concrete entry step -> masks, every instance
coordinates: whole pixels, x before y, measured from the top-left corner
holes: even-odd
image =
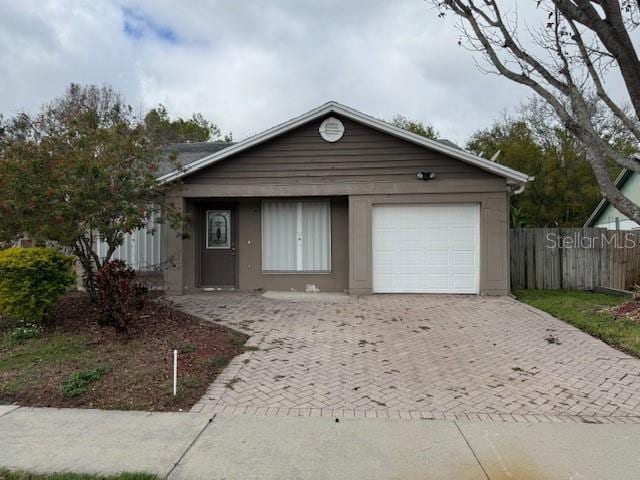
[[[300,302],[334,303],[347,303],[356,301],[356,297],[344,293],[334,292],[319,292],[315,293],[309,292],[287,291],[267,291],[263,293],[263,297],[271,299],[287,301]]]

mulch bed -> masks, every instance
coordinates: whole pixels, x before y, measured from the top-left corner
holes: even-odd
[[[637,322],[640,322],[640,301],[636,300],[631,300],[621,304],[612,308],[611,312],[615,318],[623,318]]]
[[[42,337],[25,341],[21,344],[0,343],[0,403],[16,403],[25,406],[75,407],[164,411],[187,410],[200,399],[209,385],[233,357],[244,352],[245,335],[227,328],[195,318],[174,309],[160,299],[147,304],[126,335],[98,324],[99,315],[85,294],[75,293],[63,297],[49,314]],[[82,395],[74,397],[65,397],[60,390],[61,382],[73,373],[99,366],[107,366],[108,372]],[[179,349],[178,372],[178,396],[172,396],[173,348]],[[61,353],[51,353],[54,343]],[[27,355],[36,351],[33,361]],[[37,352],[43,352],[39,359]]]

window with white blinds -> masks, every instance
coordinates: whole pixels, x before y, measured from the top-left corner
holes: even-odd
[[[330,203],[326,201],[264,201],[262,205],[262,270],[268,272],[330,272]]]

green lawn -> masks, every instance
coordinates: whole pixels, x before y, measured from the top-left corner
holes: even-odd
[[[576,327],[618,349],[640,358],[640,323],[625,319],[616,319],[607,311],[608,307],[614,306],[629,300],[628,298],[598,293],[583,291],[549,290],[515,290],[514,294],[518,300],[544,311]]]
[[[0,480],[157,480],[157,476],[143,473],[123,473],[113,476],[106,476],[85,474],[69,473],[39,474],[22,471],[11,471],[0,468]]]

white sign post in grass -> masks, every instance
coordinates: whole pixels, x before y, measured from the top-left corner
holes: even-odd
[[[173,352],[173,395],[176,396],[177,394],[177,357],[178,353],[177,349],[174,349]]]

